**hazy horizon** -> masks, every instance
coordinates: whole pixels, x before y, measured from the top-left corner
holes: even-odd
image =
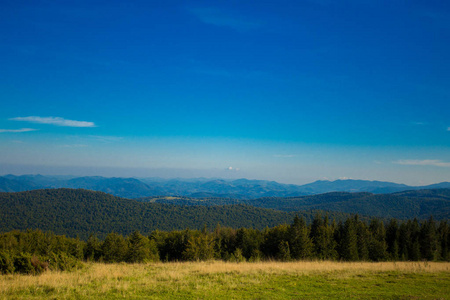
[[[421,184],[406,184],[408,183],[373,179],[349,178],[344,177],[338,178],[320,178],[302,182],[291,182],[269,179],[271,178],[261,178],[243,177],[241,173],[230,174],[228,170],[191,170],[169,169],[159,169],[151,170],[147,169],[125,168],[66,168],[56,167],[22,166],[19,169],[17,165],[11,166],[0,165],[4,173],[0,173],[0,176],[12,175],[15,176],[34,176],[39,175],[51,177],[71,177],[75,178],[82,177],[126,178],[147,179],[172,180],[172,179],[189,181],[192,180],[238,180],[242,179],[247,180],[256,180],[273,181],[284,184],[304,185],[318,181],[359,180],[363,180],[385,182],[390,182],[400,184],[405,184],[409,186],[423,186],[441,183],[446,181],[429,182]]]
[[[249,1],[168,1],[119,1],[3,2],[0,6],[0,53],[2,69],[0,73],[0,174],[93,175],[112,177],[192,177],[247,178],[299,184],[344,178],[395,182],[415,186],[450,181],[450,3],[439,1],[411,2],[383,1],[375,3],[350,0],[336,2],[322,0],[253,2]]]

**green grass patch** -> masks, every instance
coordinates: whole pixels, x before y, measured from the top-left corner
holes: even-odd
[[[25,275],[0,275],[0,299],[177,299],[392,299],[449,299],[450,291],[450,273],[448,269],[449,263],[441,263],[430,266],[403,263],[404,265],[361,264],[320,262],[312,263],[241,263],[206,262],[208,263],[181,263],[129,264],[90,264],[82,270],[71,272],[47,272],[39,276]]]

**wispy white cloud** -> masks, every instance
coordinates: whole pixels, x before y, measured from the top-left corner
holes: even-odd
[[[431,166],[446,167],[450,167],[450,162],[446,162],[439,160],[432,160],[429,159],[425,160],[399,160],[392,163],[403,165],[407,165],[426,166]]]
[[[0,133],[19,133],[28,132],[37,131],[37,129],[29,128],[23,128],[19,129],[0,129]]]
[[[450,127],[449,128],[448,126],[447,131],[450,131]]]
[[[227,27],[239,31],[247,31],[256,29],[262,26],[257,22],[249,20],[241,16],[234,15],[230,14],[218,9],[212,8],[195,8],[193,9],[189,9],[189,11],[204,23],[221,27]]]
[[[68,127],[96,127],[96,126],[93,122],[83,121],[70,120],[59,117],[45,117],[33,116],[29,116],[27,117],[20,117],[12,118],[9,120],[18,121],[22,121],[34,123],[45,124]]]

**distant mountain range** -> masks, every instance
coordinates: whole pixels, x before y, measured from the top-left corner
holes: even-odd
[[[240,179],[236,180],[212,179],[201,178],[193,179],[127,178],[110,178],[94,176],[88,177],[53,176],[31,175],[16,176],[12,175],[0,176],[0,192],[15,192],[54,188],[79,188],[105,192],[117,196],[127,198],[136,198],[162,196],[183,196],[193,198],[218,198],[251,199],[266,197],[294,197],[312,195],[334,192],[367,192],[377,194],[385,194],[410,190],[450,188],[450,182],[445,182],[424,186],[411,186],[389,182],[358,180],[318,181],[303,185],[283,184],[272,181]]]

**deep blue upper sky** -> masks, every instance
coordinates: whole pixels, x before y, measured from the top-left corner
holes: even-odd
[[[312,0],[302,1],[3,1],[0,5],[0,173],[55,173],[118,176],[195,176],[244,177],[302,183],[320,179],[355,178],[419,184],[450,180],[450,3],[446,1],[349,1]]]

